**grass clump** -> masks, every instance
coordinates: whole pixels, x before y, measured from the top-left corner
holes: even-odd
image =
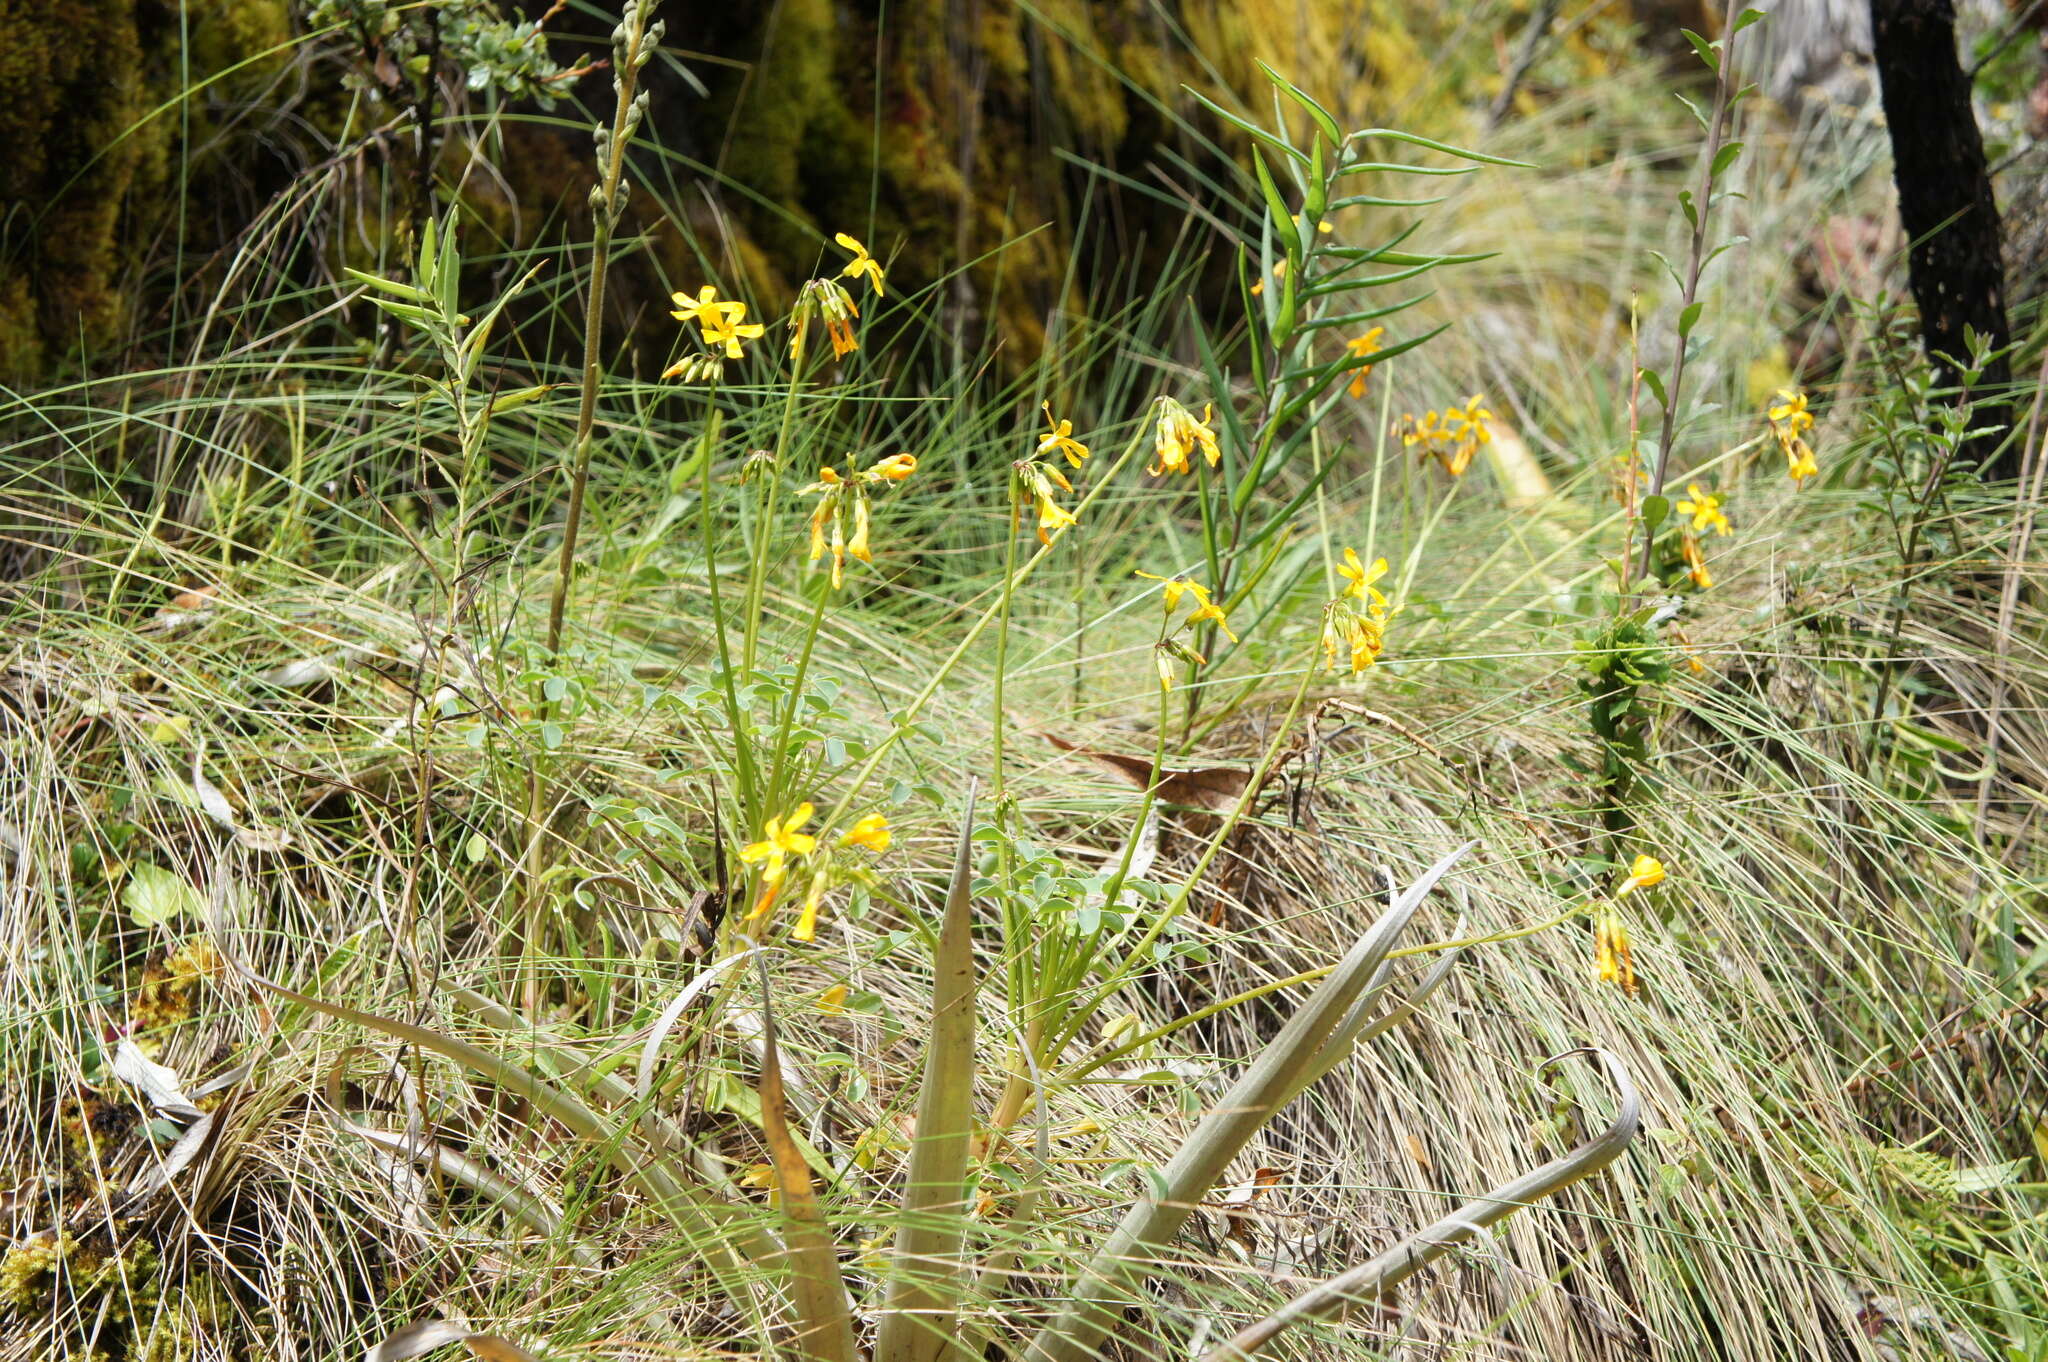
[[[1379,1357],[1405,1348],[1565,1357],[2024,1356],[2041,1341],[2040,862],[2027,833],[2045,753],[2025,497],[1995,495],[1957,462],[1960,434],[1880,310],[1835,385],[1751,394],[1742,343],[1701,328],[1742,296],[1696,219],[1670,328],[1687,360],[1659,372],[1655,307],[1545,387],[1543,355],[1486,363],[1469,333],[1557,288],[1458,238],[1519,159],[1342,125],[1276,74],[1272,119],[1214,107],[1254,152],[1209,188],[1218,238],[1182,259],[1235,282],[1228,317],[1182,315],[1169,288],[1053,324],[1047,358],[1017,378],[916,380],[945,290],[837,231],[789,314],[761,318],[740,279],[677,280],[678,350],[659,383],[618,377],[596,329],[640,108],[632,81],[660,33],[642,8],[619,25],[592,252],[569,261],[502,256],[452,212],[429,221],[405,270],[357,276],[352,303],[395,324],[374,364],[317,316],[156,381],[114,375],[10,399],[13,584],[0,682],[7,768],[4,992],[5,1356],[607,1356]],[[1762,145],[1739,167],[1709,143],[1702,190],[1775,163]],[[559,368],[539,333],[557,324],[590,342]]]

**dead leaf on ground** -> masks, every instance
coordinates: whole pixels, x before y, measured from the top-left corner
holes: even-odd
[[[1181,769],[1166,768],[1157,787],[1157,798],[1163,804],[1192,808],[1219,814],[1229,814],[1243,796],[1250,779],[1250,771],[1234,766],[1212,766]],[[1151,780],[1153,765],[1151,757],[1137,757],[1079,745],[1042,731],[1037,735],[1057,748],[1090,761],[1138,789],[1144,789]]]

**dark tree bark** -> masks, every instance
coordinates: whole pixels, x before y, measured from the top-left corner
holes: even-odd
[[[1966,325],[2002,348],[2009,344],[1999,220],[1981,137],[1971,106],[1971,87],[1957,56],[1953,0],[1871,0],[1875,62],[1890,134],[1902,225],[1910,243],[1909,272],[1924,339],[1941,385],[1954,385],[1960,376],[1940,356],[1967,357]],[[1977,388],[1989,396],[1972,409],[1972,428],[1986,433],[1971,443],[1978,460],[1990,460],[2001,439],[1988,428],[2010,424],[2009,365],[2002,355],[1984,370]],[[2016,472],[2017,442],[2007,442],[2006,452],[1983,470],[1989,477],[2008,477]]]

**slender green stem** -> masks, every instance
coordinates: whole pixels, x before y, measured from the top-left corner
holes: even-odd
[[[744,607],[742,669],[751,675],[755,668],[775,515],[783,474],[790,462],[790,443],[794,407],[801,375],[801,365],[793,363],[786,391],[772,466],[762,473],[765,483],[754,531],[755,543]]]
[[[700,487],[699,530],[705,566],[713,636],[719,659],[719,671],[732,742],[744,824],[750,828],[757,825],[762,812],[757,797],[752,749],[738,700],[727,629],[722,606],[712,512],[713,503],[712,450],[706,449],[699,468]],[[715,382],[707,394],[707,422],[711,421],[716,399]]]
[[[767,788],[762,793],[763,799],[772,803],[782,800],[782,780],[786,768],[796,716],[802,700],[804,684],[813,655],[815,642],[833,589],[829,578],[820,584],[818,597],[811,613],[777,734]]]
[[[892,730],[876,743],[822,824],[827,828],[835,826],[890,750],[914,722],[983,631],[995,620],[1001,606],[999,601],[982,612],[920,690],[897,715]],[[1075,516],[1080,518],[1113,481],[1143,443],[1145,433],[1142,427],[1098,482],[1074,507]],[[1039,565],[1052,554],[1066,531],[1059,531],[1016,570],[1011,589],[1021,587]]]

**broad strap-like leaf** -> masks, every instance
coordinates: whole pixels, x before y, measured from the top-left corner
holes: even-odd
[[[934,986],[930,1034],[891,1265],[891,1279],[875,1352],[875,1362],[936,1362],[954,1349],[958,1308],[969,1280],[961,1260],[967,1217],[966,1173],[972,1144],[976,990],[970,896],[977,787],[970,786],[934,959]]]

